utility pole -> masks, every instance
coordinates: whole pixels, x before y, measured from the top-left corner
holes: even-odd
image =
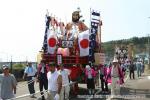
[[[150,70],[150,37],[148,33],[148,56],[149,64],[148,62],[149,68]]]
[[[10,70],[12,74],[12,66],[13,68],[12,63],[12,57],[11,55],[10,67]]]
[[[150,70],[150,35],[149,37],[150,34],[148,34],[148,60],[149,64],[148,62],[149,68]],[[150,17],[147,18],[150,19]]]
[[[11,55],[10,66],[10,71],[12,74],[12,57]]]

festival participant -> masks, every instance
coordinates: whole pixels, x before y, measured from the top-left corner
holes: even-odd
[[[120,84],[124,83],[123,79],[123,75],[122,71],[120,67],[120,65],[117,58],[114,57],[113,64],[111,70],[111,82],[112,80],[111,87],[111,97],[113,98],[116,94],[117,91],[115,91],[117,87],[118,93],[119,96],[120,92]]]
[[[105,65],[101,65],[100,68],[100,76],[101,84],[102,92],[101,90],[102,94],[104,93],[108,93],[109,92],[108,89],[108,84],[106,76],[107,76],[107,72],[105,71],[107,71],[106,67],[108,66]],[[104,87],[105,87],[105,88],[104,89]]]
[[[60,100],[69,100],[69,94],[70,90],[69,79],[70,71],[67,69],[65,69],[63,64],[60,64],[59,66],[60,70],[58,72],[62,77],[62,84],[63,86],[61,92],[61,96]]]
[[[96,75],[95,70],[94,72],[94,68],[93,70],[89,65],[86,65],[85,74],[86,75],[87,87],[90,95],[94,94],[95,85],[94,80],[94,79]]]
[[[9,69],[7,65],[4,65],[3,68],[3,73],[1,74],[0,75],[1,91],[1,96],[2,100],[6,100],[14,98],[14,94],[16,94],[16,87],[17,83],[16,79],[13,74],[11,74],[9,73]]]
[[[39,82],[39,87],[42,98],[42,100],[46,100],[45,99],[43,91],[43,86],[46,91],[48,88],[48,82],[47,77],[47,73],[49,70],[48,65],[47,67],[44,61],[45,60],[41,60],[41,61],[38,67],[37,76],[37,82]]]
[[[134,66],[133,61],[131,61],[131,63],[129,67],[129,69],[130,75],[129,73],[130,79],[133,78],[134,80],[135,76],[134,78],[135,74],[134,76],[135,64]],[[132,77],[131,78],[131,76],[132,76]]]
[[[48,85],[48,96],[47,100],[60,100],[60,95],[62,87],[62,76],[57,72],[56,68],[56,64],[54,63],[50,63],[49,66],[49,70],[51,70],[47,73]]]
[[[138,78],[141,76],[142,70],[142,64],[140,60],[138,59],[136,63],[136,67]]]
[[[33,67],[31,62],[29,62],[26,67],[24,71],[24,74],[23,79],[26,79],[28,83],[28,88],[31,95],[30,97],[33,98],[35,98],[35,90],[34,85],[35,77],[37,73],[37,70]]]
[[[70,83],[73,83],[70,88],[73,90],[70,92],[70,93],[74,95],[77,95],[78,93],[79,88],[77,78],[79,75],[79,67],[78,69],[77,65],[73,65],[73,67],[72,65],[70,69],[71,71],[69,76],[70,78]]]

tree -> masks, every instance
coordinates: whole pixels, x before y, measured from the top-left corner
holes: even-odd
[[[18,63],[13,65],[13,69],[21,69],[19,70],[24,69],[25,65],[23,64]]]
[[[138,38],[139,37],[135,37],[128,39],[124,39],[120,40],[112,41],[105,42],[102,44],[104,49],[105,54],[109,56],[110,57],[114,56],[114,53],[115,45],[119,46],[124,45],[126,46],[130,44],[131,43],[133,43],[134,51],[135,54],[139,53],[146,52],[147,47],[148,37],[144,37]]]

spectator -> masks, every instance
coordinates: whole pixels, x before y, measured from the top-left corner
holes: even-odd
[[[32,65],[32,63],[28,63],[24,71],[24,74],[23,79],[26,79],[28,83],[28,88],[31,95],[30,97],[33,98],[35,98],[35,93],[34,84],[35,78],[37,71]]]
[[[1,96],[2,100],[5,100],[14,98],[14,94],[16,94],[16,87],[17,83],[16,79],[13,74],[11,74],[9,73],[9,69],[7,65],[4,65],[3,68],[3,73],[1,74],[0,75],[1,91]]]

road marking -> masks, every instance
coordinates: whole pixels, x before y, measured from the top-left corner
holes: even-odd
[[[26,97],[32,95],[30,94],[25,94],[20,96],[14,97],[17,99]],[[36,91],[35,94],[39,93],[41,91]]]
[[[150,76],[146,77],[149,79],[150,79]]]

